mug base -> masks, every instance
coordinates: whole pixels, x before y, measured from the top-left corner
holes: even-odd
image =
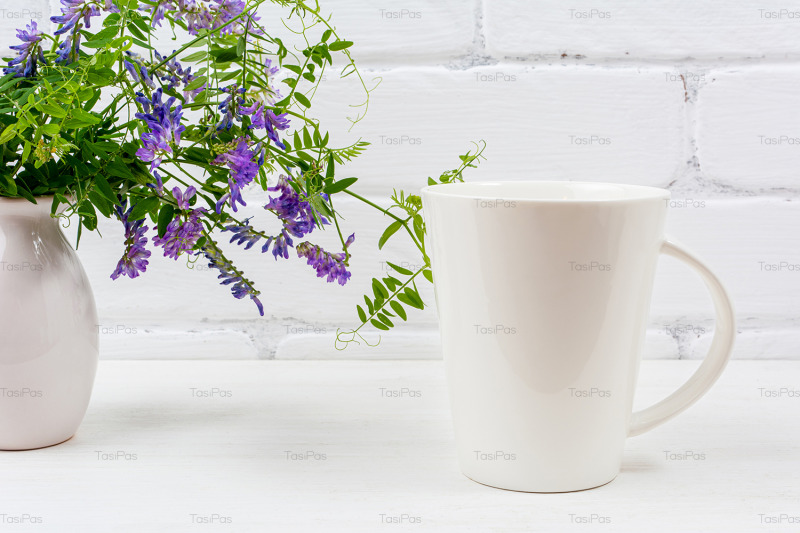
[[[520,488],[500,485],[483,482],[473,478],[466,474],[464,476],[476,483],[492,488],[509,491],[527,493],[550,494],[578,492],[592,490],[607,485],[616,479],[617,475],[616,475],[607,481],[596,485],[592,484],[591,486],[566,489],[552,490],[548,490],[544,488]]]

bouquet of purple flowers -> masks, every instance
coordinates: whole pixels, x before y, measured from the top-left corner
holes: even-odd
[[[418,196],[396,192],[388,209],[374,204],[351,190],[356,178],[338,178],[338,169],[363,151],[368,143],[360,141],[340,148],[329,145],[330,134],[308,113],[318,85],[336,58],[344,63],[339,75],[358,78],[364,99],[351,123],[359,122],[368,108],[370,92],[349,51],[353,43],[341,38],[317,5],[298,0],[270,0],[301,21],[303,46],[288,46],[262,23],[256,9],[267,0],[61,0],[61,14],[50,19],[58,28],[50,35],[31,22],[17,32],[20,43],[10,46],[17,56],[6,59],[0,86],[0,197],[53,198],[52,215],[80,217],[79,231],[97,229],[98,217],[115,218],[124,226],[123,253],[110,277],[136,278],[147,270],[149,256],[159,252],[172,259],[204,257],[236,298],[250,298],[263,316],[264,310],[254,283],[225,255],[221,240],[250,249],[257,245],[277,260],[290,257],[290,248],[322,278],[343,285],[350,279],[349,262],[355,235],[342,232],[332,198],[349,194],[392,218],[379,246],[403,227],[422,253],[425,265],[415,273],[397,266],[391,275],[373,281],[373,295],[364,297],[368,309],[356,308],[362,325],[348,332],[360,337],[359,329],[369,323],[380,330],[394,326],[390,317],[407,318],[403,306],[424,307],[414,280],[420,273],[432,281]],[[247,204],[242,191],[255,185],[269,194],[263,209],[278,218],[281,229],[272,234],[260,231],[238,213]],[[328,251],[308,240],[310,233],[334,227],[342,247]],[[438,182],[460,180],[462,170],[480,160],[483,146],[461,157],[460,168],[442,174]],[[183,44],[171,53],[158,49],[157,31],[169,28],[174,35],[184,34]]]

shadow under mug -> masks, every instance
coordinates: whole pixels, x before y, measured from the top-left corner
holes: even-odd
[[[460,466],[466,477],[497,488],[531,492],[565,492],[597,487],[612,481],[619,472],[626,438],[646,432],[688,408],[714,384],[730,357],[735,336],[734,312],[728,295],[719,280],[700,260],[663,235],[670,192],[660,188],[606,183],[539,181],[517,182],[458,183],[425,187],[422,196],[445,365]],[[701,276],[713,298],[717,323],[709,353],[694,375],[673,394],[643,411],[631,412],[658,257],[663,253],[685,262]]]

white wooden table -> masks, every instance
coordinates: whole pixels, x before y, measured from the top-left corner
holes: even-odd
[[[95,532],[296,532],[466,531],[781,532],[800,532],[800,361],[734,361],[710,394],[677,419],[643,436],[628,440],[622,474],[609,485],[590,491],[550,495],[518,493],[494,489],[472,482],[458,472],[441,361],[225,361],[110,361],[101,363],[95,393],[86,420],[75,438],[62,445],[38,451],[0,453],[0,531]],[[697,361],[643,361],[637,405],[642,406],[669,392],[697,366]]]

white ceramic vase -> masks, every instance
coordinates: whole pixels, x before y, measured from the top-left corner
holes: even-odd
[[[59,220],[50,216],[52,197],[40,197],[37,205],[23,199],[0,198],[0,450],[25,450],[55,445],[71,438],[83,420],[90,398],[98,361],[98,337],[96,308],[92,290],[79,258],[61,231]]]

